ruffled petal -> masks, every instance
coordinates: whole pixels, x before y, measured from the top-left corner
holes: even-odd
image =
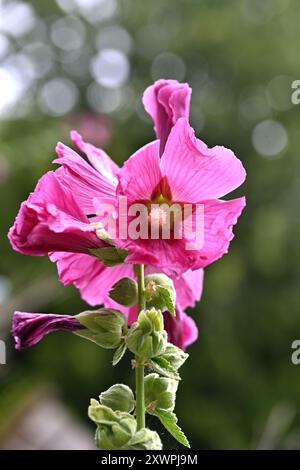
[[[133,268],[129,265],[121,265],[114,267],[107,267],[99,260],[93,257],[86,255],[74,253],[51,253],[50,258],[53,262],[56,262],[60,281],[65,285],[74,284],[79,290],[82,298],[91,306],[105,305],[106,307],[117,308],[121,306],[108,297],[108,293],[115,282],[124,277],[133,277]]]
[[[117,164],[110,158],[104,150],[100,149],[89,143],[85,142],[80,134],[76,131],[72,129],[70,136],[74,144],[84,153],[85,153],[89,161],[93,166],[102,176],[107,178],[115,187],[117,183],[116,176],[118,172],[119,168]]]
[[[56,148],[58,158],[54,160],[54,162],[63,166],[55,172],[63,185],[71,190],[84,213],[91,215],[95,213],[93,199],[97,197],[108,196],[114,198],[116,191],[116,186],[117,182],[115,177],[109,177],[105,174],[100,173],[90,165],[74,151],[70,148],[59,142]]]
[[[205,199],[213,199],[221,197],[232,191],[241,185],[245,181],[246,174],[241,162],[237,159],[232,151],[223,147],[218,146],[210,149],[202,142],[196,139],[193,130],[189,125],[186,119],[182,118],[177,121],[170,133],[161,162],[161,168],[163,173],[167,178],[171,189],[173,201],[192,203],[197,203]]]
[[[202,294],[203,287],[204,269],[199,269],[194,271],[190,270],[186,271],[181,277],[176,277],[174,280],[174,284],[176,291],[176,301],[179,306],[184,310],[189,307],[193,308],[196,304],[196,302],[200,301]]]
[[[202,248],[199,252],[200,258],[200,262],[197,266],[205,267],[221,257],[228,252],[229,246],[231,241],[234,237],[233,228],[246,205],[246,201],[244,197],[226,201],[220,200],[204,201],[204,243]]]
[[[176,121],[181,117],[188,119],[189,115],[190,101],[192,91],[188,84],[184,83],[180,83],[176,80],[159,80],[146,89],[143,96],[143,102],[145,109],[152,118],[154,122],[154,128],[157,138],[160,139],[160,154],[162,154],[169,134]]]
[[[105,244],[99,240],[95,233],[95,228],[90,225],[89,221],[77,204],[71,192],[62,186],[59,181],[55,172],[48,172],[39,181],[35,190],[29,197],[27,201],[23,202],[20,209],[13,226],[10,230],[8,236],[13,248],[21,253],[33,255],[44,255],[51,251],[64,251],[88,253],[89,249],[102,247]]]

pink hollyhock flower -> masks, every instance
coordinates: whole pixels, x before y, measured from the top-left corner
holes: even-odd
[[[22,349],[34,345],[43,339],[48,334],[60,330],[65,330],[74,331],[82,329],[84,328],[75,317],[68,315],[46,314],[38,314],[16,311],[14,313],[12,331],[16,345],[16,349]]]
[[[84,253],[90,253],[90,249],[100,248],[106,246],[95,234],[95,227],[90,224],[89,220],[85,215],[77,203],[70,190],[62,186],[56,173],[54,172],[49,172],[40,179],[34,192],[30,194],[29,198],[22,204],[13,226],[10,230],[8,236],[11,243],[14,249],[22,253],[32,255],[44,255],[54,250],[59,251],[66,251]]]
[[[143,96],[143,102],[145,109],[152,118],[154,122],[154,129],[157,137],[160,141],[160,154],[162,154],[169,135],[172,128],[180,117],[189,118],[190,100],[192,91],[188,84],[184,83],[180,83],[176,80],[162,80],[157,81],[146,89]]]
[[[118,240],[119,245],[129,252],[126,262],[150,264],[168,272],[180,273],[188,269],[196,269],[205,267],[223,256],[227,251],[233,236],[232,228],[245,206],[245,197],[226,201],[221,198],[241,185],[245,179],[246,174],[241,162],[236,157],[232,151],[225,148],[217,146],[210,149],[202,142],[195,137],[194,132],[185,118],[179,118],[173,127],[169,135],[162,157],[159,157],[159,142],[156,141],[145,146],[128,159],[118,173],[117,196],[126,197],[128,209],[135,204],[144,204],[149,212],[149,219],[152,220],[151,204],[159,205],[163,214],[163,204],[171,205],[177,203],[181,208],[184,204],[201,205],[204,209],[204,242],[201,247],[191,250],[185,249],[189,240],[184,237],[177,239],[173,236],[169,239],[154,239],[130,238]],[[194,225],[194,214],[192,222]]]

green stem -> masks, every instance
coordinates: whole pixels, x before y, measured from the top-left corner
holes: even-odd
[[[136,367],[135,371],[136,383],[136,411],[137,427],[137,431],[145,427],[145,410],[144,387],[144,364],[141,358],[136,357]],[[145,296],[144,273],[144,265],[136,265],[136,269],[138,285],[138,313],[145,308]]]

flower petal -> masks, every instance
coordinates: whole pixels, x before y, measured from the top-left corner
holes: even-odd
[[[168,341],[180,348],[184,349],[191,344],[197,340],[198,336],[198,329],[193,319],[184,312],[183,313],[182,309],[177,307],[176,310],[176,316],[174,317],[168,312],[164,314],[164,318],[165,328],[168,334]]]
[[[89,161],[98,172],[112,182],[115,187],[117,183],[116,176],[119,169],[118,165],[110,158],[104,150],[100,149],[89,143],[85,142],[80,134],[76,131],[72,130],[70,135],[72,140],[77,147],[84,153],[85,153]]]
[[[21,253],[35,255],[44,255],[51,251],[62,251],[83,252],[88,253],[90,248],[98,248],[104,245],[96,236],[94,227],[90,225],[89,221],[78,206],[73,197],[72,193],[61,185],[55,172],[49,172],[40,179],[34,192],[31,193],[27,201],[23,202],[20,209],[13,226],[10,230],[8,236],[13,248]]]
[[[54,162],[63,166],[55,171],[62,184],[72,191],[75,196],[78,203],[86,215],[95,213],[93,202],[94,197],[109,196],[115,198],[116,186],[116,179],[110,175],[109,177],[105,174],[100,173],[90,165],[74,151],[70,148],[59,142],[56,148],[58,158],[54,160]]]
[[[228,252],[229,245],[234,236],[232,229],[236,223],[246,204],[246,199],[243,197],[227,201],[219,200],[204,201],[204,243],[202,248],[199,253],[200,257],[200,263],[201,267],[205,267],[221,257]]]
[[[203,287],[204,269],[199,269],[194,271],[190,270],[186,271],[181,277],[176,277],[174,280],[174,284],[176,291],[176,301],[179,306],[184,310],[189,307],[195,307],[196,302],[200,300],[201,298]]]
[[[176,121],[181,117],[186,117],[188,120],[189,114],[190,100],[192,91],[188,84],[184,83],[180,83],[176,80],[159,80],[146,89],[143,96],[143,102],[145,109],[152,118],[154,122],[154,128],[157,138],[160,139],[160,154],[162,154],[169,134]]]
[[[119,172],[119,184],[117,190],[118,194],[127,196],[128,201],[150,200],[153,191],[160,182],[162,177],[160,169],[159,148],[159,141],[154,141],[141,148],[127,160]]]
[[[161,162],[162,173],[167,177],[171,189],[173,201],[182,202],[197,203],[205,199],[213,199],[221,197],[232,191],[241,185],[245,179],[246,174],[241,162],[237,159],[232,151],[223,147],[215,147],[210,149],[202,142],[196,139],[193,130],[185,119],[181,118],[177,122],[170,133]]]
[[[108,293],[115,282],[124,277],[133,277],[133,269],[131,265],[122,265],[108,268],[99,260],[91,256],[82,254],[72,253],[51,253],[50,258],[52,261],[56,262],[60,280],[64,285],[68,285],[72,283],[79,289],[82,298],[90,305],[95,306],[104,304],[106,307],[117,308],[121,306],[108,297]]]

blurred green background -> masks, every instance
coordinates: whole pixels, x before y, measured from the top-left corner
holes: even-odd
[[[120,164],[141,145],[153,139],[152,125],[141,106],[141,95],[146,86],[158,78],[173,78],[189,82],[193,89],[191,122],[199,137],[211,146],[220,144],[231,148],[244,163],[248,174],[247,182],[235,195],[246,194],[248,205],[236,228],[229,255],[206,269],[203,299],[192,313],[200,329],[199,341],[189,348],[190,359],[182,370],[183,379],[179,388],[177,410],[180,422],[195,449],[300,448],[300,368],[291,363],[291,342],[300,337],[299,262],[299,198],[300,194],[299,107],[291,103],[291,82],[299,78],[300,4],[297,0],[142,0],[69,0],[17,1],[0,1],[0,179],[1,221],[0,336],[7,344],[7,365],[0,365],[0,446],[15,448],[22,445],[15,438],[20,420],[34,411],[37,402],[43,407],[52,396],[86,433],[94,431],[86,416],[88,401],[117,380],[132,384],[132,374],[127,361],[113,369],[110,364],[112,354],[69,334],[59,333],[51,335],[38,345],[24,352],[15,352],[10,330],[13,310],[75,314],[86,308],[74,286],[62,287],[57,278],[55,265],[45,258],[26,257],[12,251],[6,236],[21,203],[34,187],[38,178],[51,167],[57,140],[69,143],[69,130],[74,127],[89,141],[104,148]],[[165,448],[180,448],[175,442],[163,433]],[[28,438],[27,446],[45,448],[46,444],[36,444]],[[49,420],[42,418],[41,429],[50,427]]]

